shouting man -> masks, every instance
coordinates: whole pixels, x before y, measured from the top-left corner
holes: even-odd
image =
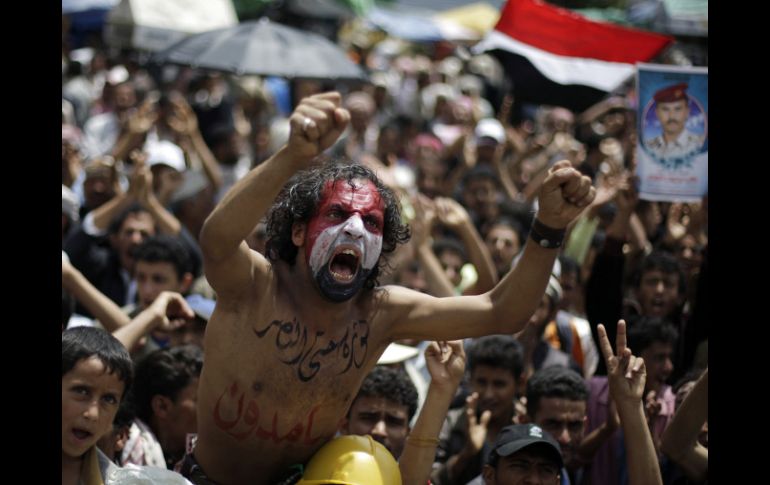
[[[205,222],[201,235],[205,273],[218,296],[217,306],[209,322],[205,339],[205,366],[199,379],[198,436],[194,452],[186,457],[182,471],[195,483],[274,483],[285,479],[334,436],[361,384],[389,343],[401,339],[452,340],[521,330],[541,299],[566,226],[595,198],[591,182],[563,161],[554,165],[540,192],[540,210],[531,232],[534,243],[526,245],[520,263],[493,289],[483,295],[437,298],[398,286],[377,287],[377,278],[385,256],[409,238],[394,195],[370,170],[358,165],[331,164],[308,170],[314,159],[335,142],[351,119],[338,93],[323,93],[303,99],[290,118],[291,131],[287,145],[236,183]],[[244,241],[268,209],[267,258],[251,250]]]

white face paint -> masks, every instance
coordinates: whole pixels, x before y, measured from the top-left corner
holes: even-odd
[[[319,233],[311,250],[309,261],[310,266],[314,274],[318,273],[324,266],[329,264],[334,256],[345,251],[352,252],[356,257],[364,270],[371,270],[376,264],[380,256],[382,245],[382,235],[373,233],[366,229],[359,214],[355,213],[340,224],[328,227]],[[356,275],[352,274],[351,279]]]

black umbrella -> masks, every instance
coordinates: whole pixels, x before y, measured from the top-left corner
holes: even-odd
[[[152,56],[153,62],[176,64],[243,75],[248,74],[280,76],[290,78],[329,79],[367,79],[364,71],[350,59],[340,47],[318,34],[301,31],[263,18],[256,21],[244,22],[232,27],[214,30],[193,35]]]

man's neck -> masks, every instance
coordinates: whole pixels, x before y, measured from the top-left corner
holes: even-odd
[[[667,145],[670,144],[676,143],[676,142],[680,136],[681,136],[682,132],[678,132],[678,133],[671,135],[673,134],[665,133],[664,131],[663,136],[664,140]]]
[[[349,300],[339,303],[328,300],[321,294],[309,269],[302,256],[299,254],[293,267],[281,262],[277,263],[286,271],[279,270],[278,274],[284,273],[281,284],[286,286],[289,291],[286,292],[296,313],[297,318],[305,324],[319,330],[327,332],[339,327],[340,321],[346,321],[352,313],[356,301],[360,294],[356,295]]]
[[[514,414],[512,410],[504,415],[497,418],[492,418],[488,424],[487,428],[488,432],[487,434],[489,439],[488,441],[492,442],[496,439],[497,435],[502,428],[511,424]]]
[[[74,458],[62,453],[62,485],[75,485],[79,483],[84,456]]]

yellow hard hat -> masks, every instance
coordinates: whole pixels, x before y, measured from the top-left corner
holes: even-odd
[[[347,435],[336,438],[325,445],[314,455],[306,467],[303,477],[296,485],[315,485],[328,484],[351,485],[402,485],[401,477],[397,462],[391,454],[385,447],[368,436]]]

